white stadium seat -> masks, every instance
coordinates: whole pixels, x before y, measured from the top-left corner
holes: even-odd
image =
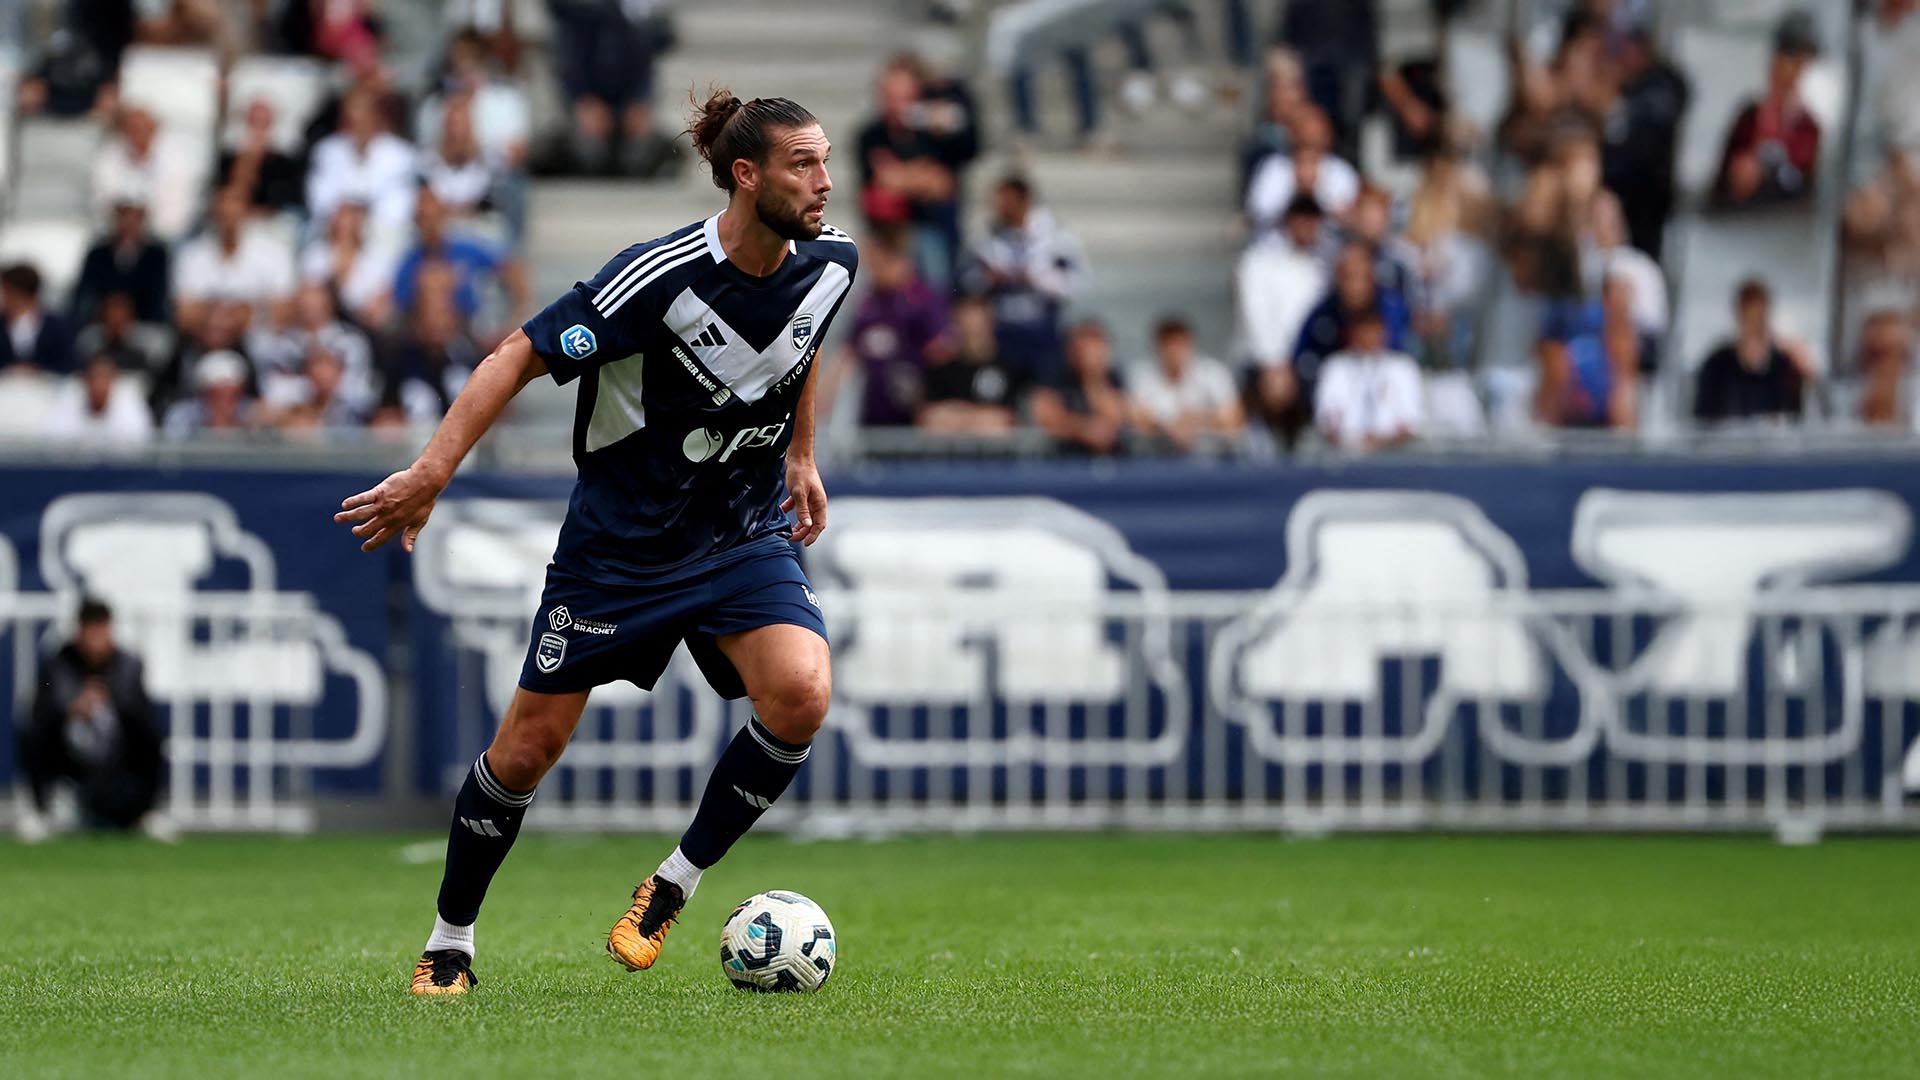
[[[272,104],[276,118],[271,140],[275,149],[290,153],[298,151],[306,124],[317,111],[328,92],[329,82],[326,67],[317,61],[286,57],[245,57],[237,61],[228,76],[228,105],[218,144],[226,149],[237,145],[245,129],[245,112],[256,99],[264,98]]]
[[[49,307],[63,307],[67,294],[77,279],[89,245],[92,230],[84,217],[40,220],[18,220],[0,227],[0,265],[23,261],[33,265],[43,279],[43,299]]]

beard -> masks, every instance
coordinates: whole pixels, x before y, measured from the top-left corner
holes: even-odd
[[[785,205],[769,191],[762,191],[756,200],[756,214],[761,223],[783,239],[794,241],[810,241],[818,238],[822,229],[822,225],[809,223],[804,216],[807,207],[795,210]]]

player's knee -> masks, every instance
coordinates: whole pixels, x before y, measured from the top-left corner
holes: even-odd
[[[812,739],[824,723],[831,697],[830,679],[824,671],[797,674],[785,680],[759,704],[761,722],[777,737],[788,743],[806,743]]]
[[[502,784],[519,791],[532,791],[564,751],[570,731],[560,726],[535,722],[524,722],[503,726],[487,751],[488,765]]]

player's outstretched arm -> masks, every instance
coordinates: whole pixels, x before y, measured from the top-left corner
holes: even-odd
[[[522,387],[548,370],[524,332],[518,329],[476,368],[423,451],[409,468],[392,474],[375,487],[345,499],[333,520],[337,523],[354,523],[353,534],[364,539],[362,551],[373,551],[398,535],[404,550],[410,553],[438,498],[459,464]]]

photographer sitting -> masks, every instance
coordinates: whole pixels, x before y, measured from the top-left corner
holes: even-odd
[[[85,828],[126,829],[138,826],[159,839],[171,839],[173,827],[156,811],[164,763],[161,734],[155,722],[153,705],[144,688],[141,661],[116,647],[110,609],[101,601],[88,599],[80,606],[77,635],[44,662],[30,717],[19,735],[19,759],[34,802],[18,823],[22,841],[44,840],[50,830],[47,814],[56,782],[73,783]]]

